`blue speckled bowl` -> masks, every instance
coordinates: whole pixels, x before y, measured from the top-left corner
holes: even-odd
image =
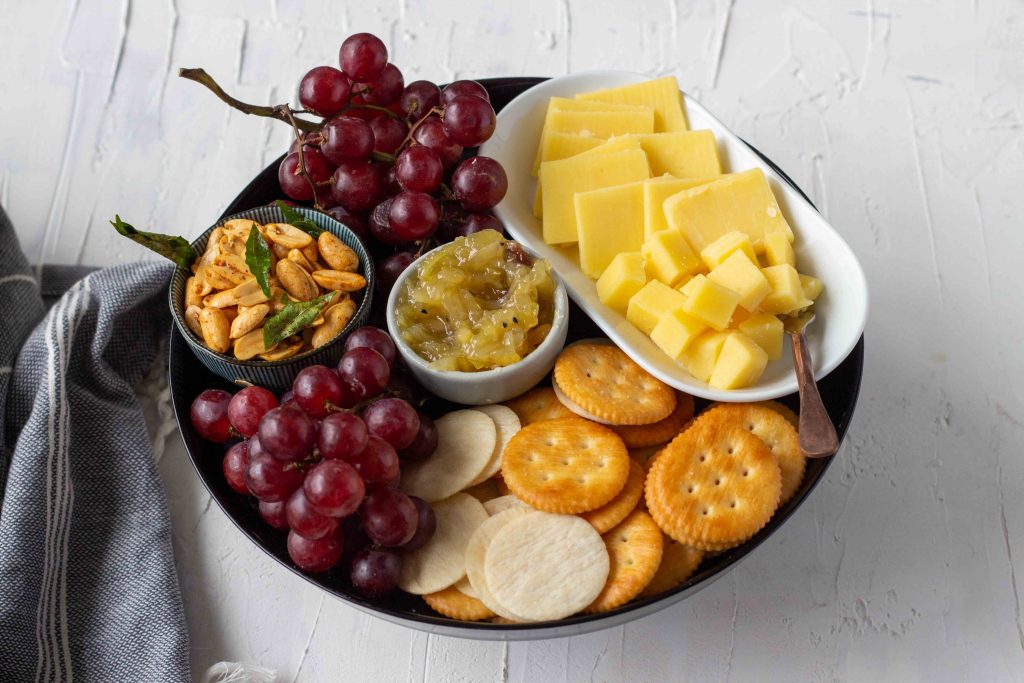
[[[350,229],[324,213],[303,207],[295,208],[323,229],[335,235],[356,252],[360,262],[360,270],[367,282],[367,287],[355,297],[361,297],[355,314],[342,333],[326,344],[284,360],[271,362],[260,360],[240,361],[232,356],[211,351],[190,329],[183,318],[185,282],[191,273],[181,268],[176,269],[170,283],[168,301],[175,324],[192,351],[210,371],[231,382],[242,380],[276,391],[289,389],[298,370],[314,364],[335,365],[343,353],[343,341],[351,331],[363,325],[369,315],[375,283],[373,262],[360,240]],[[206,230],[191,244],[198,254],[203,252],[213,229],[232,219],[251,219],[262,224],[286,222],[282,213],[276,206],[263,206],[227,216]]]

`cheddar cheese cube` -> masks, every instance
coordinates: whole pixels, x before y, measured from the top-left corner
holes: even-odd
[[[584,274],[593,279],[599,278],[618,253],[639,251],[644,244],[643,227],[643,194],[641,181],[577,193],[574,197],[577,227],[580,265]]]
[[[669,227],[681,231],[694,249],[700,252],[724,234],[737,230],[747,233],[756,254],[764,251],[764,238],[767,233],[782,232],[790,241],[795,236],[781,211],[764,174],[758,167],[750,170],[729,175],[708,184],[682,191],[665,200],[664,207]]]
[[[749,236],[745,233],[737,230],[726,233],[701,250],[701,257],[709,270],[716,267],[737,250],[742,250],[755,265],[758,261],[750,241]]]
[[[751,317],[752,314],[741,306],[737,306],[730,320],[729,327],[731,329],[737,329],[740,324]]]
[[[752,385],[759,379],[766,366],[768,358],[766,352],[744,333],[732,332],[726,339],[715,363],[714,369],[708,382],[710,386],[720,389],[738,389]]]
[[[653,107],[655,114],[655,132],[687,131],[687,124],[682,105],[682,95],[675,77],[670,76],[621,87],[613,88],[577,95],[576,100],[592,100],[609,103],[643,105]]]
[[[596,282],[598,296],[601,302],[608,306],[621,312],[625,312],[631,299],[647,282],[643,255],[638,251],[617,254]]]
[[[648,179],[649,173],[646,158],[642,150],[629,150],[620,152],[580,156],[541,163],[540,182],[542,189],[543,238],[547,244],[567,244],[577,242],[578,238],[574,196],[577,192],[581,192]]]
[[[817,299],[823,289],[823,282],[819,279],[815,277],[803,274],[798,275],[802,289],[806,298],[812,301]]]
[[[666,312],[655,326],[650,333],[651,339],[668,355],[672,358],[678,360],[686,349],[694,339],[708,328],[705,323],[684,312],[681,307]]]
[[[686,277],[694,274],[702,269],[702,263],[679,232],[671,230],[665,230],[653,234],[644,242],[642,250],[646,260],[648,270],[651,277],[671,286],[679,283]]]
[[[716,330],[725,330],[728,326],[733,313],[740,300],[740,295],[708,278],[703,278],[686,296],[686,300],[683,306],[683,311],[701,320]]]
[[[737,250],[710,271],[707,278],[731,290],[739,295],[739,305],[750,312],[754,311],[771,290],[767,280],[758,267],[743,251]]]
[[[667,198],[683,190],[706,184],[720,178],[722,176],[711,176],[681,179],[670,175],[663,175],[645,181],[644,188],[645,237],[648,237],[654,233],[668,228],[663,205]]]
[[[664,314],[685,304],[686,298],[679,292],[656,280],[648,281],[629,301],[627,311],[627,319],[644,333],[649,335]]]
[[[702,282],[706,280],[706,276],[703,274],[697,274],[685,281],[682,285],[678,287],[678,290],[688,298],[694,294],[701,285]]]
[[[766,312],[776,314],[787,314],[811,304],[804,294],[797,271],[791,265],[778,265],[761,269],[762,273],[769,283],[771,291],[760,303],[760,308]]]
[[[723,345],[732,332],[707,330],[691,341],[687,348],[681,355],[679,359],[690,373],[700,381],[707,382],[711,376]]]
[[[738,324],[737,329],[749,337],[765,351],[769,360],[775,360],[781,357],[784,334],[784,324],[779,318],[769,313],[756,313]]]
[[[765,251],[765,258],[768,266],[789,265],[795,267],[796,263],[795,255],[791,244],[784,234],[780,233],[770,233],[765,235],[764,241]]]
[[[647,155],[653,175],[670,174],[678,178],[695,178],[720,175],[722,171],[714,134],[708,130],[655,133],[637,136],[641,146]]]

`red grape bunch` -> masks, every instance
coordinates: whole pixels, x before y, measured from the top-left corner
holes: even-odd
[[[476,81],[460,80],[441,88],[423,79],[405,85],[401,71],[389,61],[387,48],[378,37],[362,32],[345,39],[340,48],[339,68],[319,65],[305,74],[299,85],[299,100],[305,112],[324,118],[318,129],[302,135],[301,151],[297,140],[281,163],[278,176],[282,192],[295,201],[314,201],[321,209],[380,244],[399,249],[378,262],[381,286],[387,291],[396,277],[413,259],[407,245],[423,246],[423,241],[435,237],[441,242],[488,228],[502,230],[501,222],[489,212],[506,194],[508,177],[495,159],[463,153],[491,138],[497,118],[486,90]]]
[[[438,443],[433,421],[405,400],[387,395],[397,349],[389,335],[377,327],[364,327],[354,331],[346,341],[345,352],[336,370],[322,365],[307,366],[296,375],[291,390],[278,397],[263,387],[249,386],[233,394],[217,389],[204,390],[191,404],[191,422],[202,438],[220,444],[242,437],[227,449],[221,466],[228,485],[238,493],[255,496],[262,519],[273,528],[288,531],[287,550],[295,565],[308,572],[323,572],[341,564],[355,589],[368,596],[384,595],[396,587],[401,569],[401,551],[422,547],[435,533],[435,514],[427,502],[398,491],[401,459],[417,461],[431,457]]]

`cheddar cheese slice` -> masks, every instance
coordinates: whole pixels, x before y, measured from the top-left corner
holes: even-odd
[[[669,197],[683,190],[709,183],[721,178],[723,176],[714,176],[682,179],[669,175],[663,175],[658,177],[654,177],[644,182],[644,219],[645,237],[649,237],[654,233],[668,228],[663,205],[664,201]]]
[[[647,155],[653,176],[669,174],[678,178],[696,178],[721,175],[722,170],[714,134],[709,130],[698,130],[657,133],[637,136],[641,146]]]
[[[576,100],[593,100],[603,102],[621,104],[645,105],[653,107],[655,112],[655,132],[663,132],[684,131],[688,128],[682,104],[682,95],[675,77],[670,76],[631,85],[608,89],[577,95]]]
[[[617,254],[624,252],[635,252],[640,250],[644,243],[643,212],[643,182],[635,182],[626,184],[576,193],[574,197],[578,238],[580,265],[584,274],[593,279],[598,279]]]

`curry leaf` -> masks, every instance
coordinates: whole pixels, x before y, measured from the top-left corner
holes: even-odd
[[[189,270],[196,257],[195,251],[187,240],[181,237],[141,231],[124,222],[116,215],[114,220],[110,222],[118,233],[155,252],[172,261],[185,270]]]
[[[328,292],[328,293],[306,302],[288,302],[283,308],[268,319],[263,327],[264,347],[268,350],[288,337],[298,333],[312,324],[322,312],[331,299],[335,296],[336,292]]]
[[[311,220],[307,218],[301,213],[280,200],[276,200],[276,205],[282,212],[286,223],[302,230],[308,233],[316,240],[324,231]]]
[[[269,298],[271,295],[268,278],[271,258],[269,247],[257,227],[253,225],[246,241],[245,262],[264,294]]]

